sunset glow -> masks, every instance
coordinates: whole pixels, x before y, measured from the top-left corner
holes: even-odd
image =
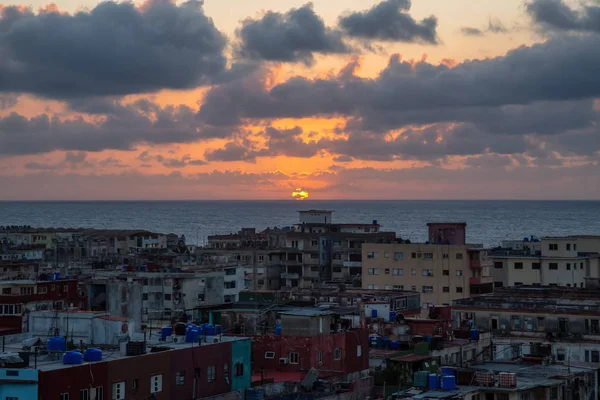
[[[304,200],[308,198],[309,196],[308,192],[303,190],[299,188],[292,192],[292,197],[296,200]]]

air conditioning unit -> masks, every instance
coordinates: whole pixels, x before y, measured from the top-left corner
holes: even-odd
[[[180,335],[176,336],[172,336],[172,339],[173,343],[185,343],[185,339],[186,339],[185,335]]]
[[[281,357],[279,360],[279,364],[281,365],[285,365],[288,364],[288,358],[284,357]]]

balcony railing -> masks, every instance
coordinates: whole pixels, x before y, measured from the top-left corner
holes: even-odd
[[[360,267],[362,266],[362,262],[360,261],[344,261],[343,266],[346,267]]]
[[[299,279],[299,274],[297,273],[282,273],[281,275],[281,279]]]
[[[487,277],[471,277],[469,278],[469,282],[472,286],[473,285],[489,284],[493,282],[493,277],[489,276],[485,276]]]

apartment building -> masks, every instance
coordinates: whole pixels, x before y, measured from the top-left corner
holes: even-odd
[[[493,262],[492,274],[495,287],[502,287],[520,285],[565,286],[570,287],[585,287],[585,278],[598,278],[600,273],[600,238],[588,236],[570,236],[566,237],[544,237],[540,240],[533,238],[526,238],[522,241],[511,241],[503,242],[503,247],[494,249],[491,254]]]
[[[284,287],[313,287],[323,282],[332,280],[340,282],[352,283],[359,278],[362,272],[362,246],[366,243],[391,243],[396,240],[396,233],[381,231],[376,219],[369,223],[332,223],[333,211],[327,210],[305,210],[299,212],[299,223],[291,227],[285,238],[285,255],[283,263],[285,270],[281,275]]]
[[[421,292],[421,301],[424,308],[434,305],[449,304],[455,299],[466,298],[473,294],[489,293],[493,290],[490,272],[491,261],[488,257],[486,248],[465,244],[466,223],[428,224],[430,242],[422,243],[411,243],[407,241],[386,244],[366,243],[362,246],[362,288],[367,289],[400,290],[411,290]]]
[[[456,324],[469,320],[472,326],[484,330],[491,330],[494,335],[494,359],[501,360],[515,359],[528,355],[546,357],[558,362],[600,363],[600,349],[598,345],[600,338],[600,293],[597,288],[583,288],[523,285],[509,288],[498,288],[491,294],[454,301],[453,310],[454,314],[453,318]]]

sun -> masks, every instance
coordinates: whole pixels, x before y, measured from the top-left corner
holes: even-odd
[[[297,188],[296,190],[292,192],[292,197],[296,200],[302,201],[303,200],[307,199],[309,196],[308,192],[300,188]]]

